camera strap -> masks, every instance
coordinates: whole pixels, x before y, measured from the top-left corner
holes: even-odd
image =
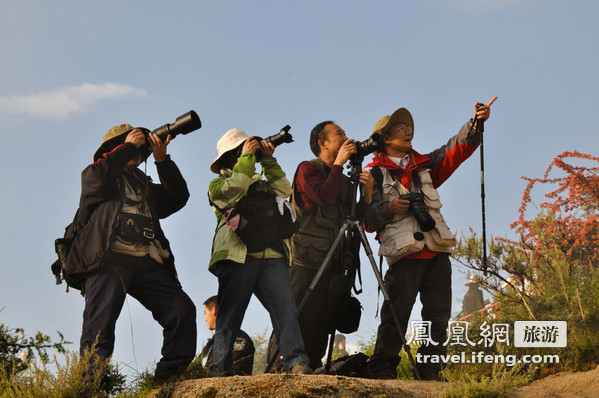
[[[411,174],[412,176],[412,192],[416,192],[421,193],[422,191],[422,183],[421,179],[419,175],[419,171],[423,169],[421,168],[417,168],[413,169]]]
[[[121,198],[122,202],[130,206],[134,206],[141,207],[147,199],[149,195],[150,184],[148,184],[147,180],[143,181],[133,173],[127,175],[123,174],[123,180],[120,189]],[[141,192],[142,196],[140,200],[135,200],[127,196],[126,192],[127,190],[125,183],[129,184],[135,193]]]

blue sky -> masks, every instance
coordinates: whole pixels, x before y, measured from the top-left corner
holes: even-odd
[[[194,108],[204,123],[202,129],[172,141],[169,151],[187,179],[192,196],[186,207],[162,223],[175,253],[181,283],[198,307],[198,350],[209,337],[200,303],[217,291],[216,279],[207,269],[215,219],[206,196],[217,139],[227,130],[237,126],[252,135],[269,136],[288,123],[296,142],[278,147],[275,153],[290,179],[300,161],[312,158],[307,141],[311,127],[330,118],[343,127],[350,138],[367,139],[377,119],[403,106],[411,111],[415,121],[414,149],[425,153],[444,144],[473,113],[473,104],[499,95],[486,126],[485,149],[486,214],[488,235],[513,236],[508,225],[516,219],[524,184],[521,176],[540,177],[554,156],[568,149],[596,154],[599,140],[592,126],[598,88],[599,52],[597,48],[599,5],[597,1],[507,0],[502,1],[448,0],[408,2],[388,1],[108,1],[99,2],[23,0],[3,3],[0,19],[0,121],[2,140],[0,167],[2,222],[0,242],[3,259],[0,289],[0,322],[34,333],[37,329],[52,335],[59,329],[78,348],[83,300],[75,290],[65,295],[64,286],[56,287],[48,267],[54,259],[53,243],[70,221],[78,204],[81,170],[89,163],[105,132],[115,124],[126,123],[155,128]],[[133,371],[140,371],[160,357],[161,329],[134,299],[128,299],[117,325],[117,341],[114,358]],[[440,190],[447,222],[457,234],[481,230],[479,153],[475,153]],[[365,308],[360,330],[347,341],[367,339],[378,326],[376,282],[368,264],[363,258],[364,292],[359,298]],[[251,335],[271,327],[266,311],[253,299],[242,327]],[[465,280],[462,269],[454,267],[454,313],[460,309]],[[157,176],[151,162],[147,174]],[[412,315],[419,319],[419,306]]]

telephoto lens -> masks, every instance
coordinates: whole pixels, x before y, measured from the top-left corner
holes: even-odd
[[[182,134],[184,135],[201,128],[201,121],[199,117],[195,111],[191,110],[191,111],[178,117],[173,124],[166,124],[153,130],[152,133],[157,135],[162,141],[166,140],[169,134],[171,135],[171,139],[174,139],[177,135]]]
[[[283,143],[288,143],[293,142],[293,138],[289,131],[291,127],[288,124],[281,129],[279,133],[273,135],[265,138],[264,141],[271,142],[275,147]]]
[[[170,134],[173,140],[177,135],[182,134],[184,135],[201,128],[202,125],[199,117],[195,111],[191,110],[177,118],[173,124],[166,124],[153,130],[151,133],[156,135],[164,142],[167,138]],[[147,136],[147,131],[145,131],[146,137],[146,143],[140,147],[139,151],[145,159],[153,152]]]
[[[260,142],[261,140],[272,143],[276,147],[283,143],[288,143],[293,142],[293,138],[289,131],[291,127],[288,124],[281,129],[279,133],[269,136],[263,139],[259,137],[253,137]],[[262,155],[261,151],[257,150],[255,154],[257,160],[260,160]]]

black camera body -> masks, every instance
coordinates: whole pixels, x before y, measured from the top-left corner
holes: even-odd
[[[354,141],[357,150],[356,154],[350,155],[350,162],[354,163],[358,163],[362,161],[365,156],[375,151],[378,151],[382,149],[382,145],[380,141],[381,135],[377,133],[373,135],[367,139],[363,141]]]
[[[428,232],[434,229],[436,225],[436,222],[430,214],[424,200],[424,194],[416,192],[411,192],[411,193],[400,196],[400,199],[407,200],[410,202],[409,209],[414,215],[422,232]]]
[[[381,136],[378,133],[373,135],[367,139],[363,141],[354,141],[355,146],[356,144],[357,151],[356,155],[361,156],[365,156],[373,152],[381,149],[382,145],[380,141]]]
[[[199,117],[195,111],[192,110],[180,116],[171,124],[166,124],[151,131],[151,133],[156,135],[164,142],[170,134],[173,140],[177,135],[182,134],[184,135],[201,128],[202,125]],[[148,139],[148,135],[147,131],[143,131],[146,136],[146,143],[139,148],[140,152],[146,159],[152,151],[152,149]]]

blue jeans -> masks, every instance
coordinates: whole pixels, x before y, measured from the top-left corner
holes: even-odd
[[[308,362],[298,322],[295,302],[292,296],[288,268],[285,259],[259,259],[247,255],[245,264],[225,261],[216,264],[214,270],[219,282],[218,297],[218,312],[214,337],[214,362],[210,369],[210,377],[233,376],[232,365],[232,356],[233,344],[241,326],[246,310],[252,295],[255,294],[258,299],[269,313],[274,331],[285,359],[283,365],[285,369],[290,369],[299,362]]]

